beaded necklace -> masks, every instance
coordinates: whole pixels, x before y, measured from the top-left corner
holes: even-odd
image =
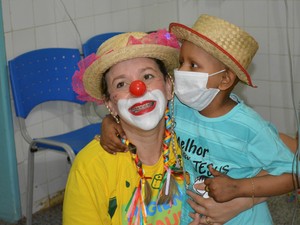
[[[181,156],[177,154],[174,141],[174,133],[172,130],[174,126],[174,122],[171,118],[171,113],[167,107],[165,114],[166,125],[163,144],[163,153],[164,167],[163,178],[160,185],[159,190],[160,190],[157,197],[157,204],[167,203],[172,204],[172,200],[173,194],[178,193],[178,187],[175,181],[175,177],[179,177],[183,180],[183,172],[181,162],[180,163]],[[144,171],[142,167],[142,163],[139,158],[136,152],[136,147],[127,140],[122,139],[122,142],[127,145],[130,153],[131,153],[132,159],[135,163],[140,179],[138,185],[135,189],[129,202],[126,208],[128,223],[130,225],[140,224],[145,225],[147,224],[147,215],[146,206],[150,203],[152,194],[151,193],[151,188],[147,180],[148,179],[153,179],[150,177],[146,177]],[[176,162],[171,166],[169,162],[170,153],[169,146],[172,139],[172,146],[173,152],[176,158]],[[173,186],[172,190],[170,190],[170,186]],[[135,221],[133,221],[134,216],[136,216]]]

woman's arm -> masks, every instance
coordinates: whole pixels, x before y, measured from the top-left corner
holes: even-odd
[[[240,213],[246,210],[251,208],[253,206],[253,202],[252,198],[236,198],[232,200],[227,202],[221,203],[216,202],[213,198],[205,198],[191,191],[187,191],[187,194],[191,197],[188,201],[191,206],[195,211],[195,213],[190,213],[190,216],[198,222],[198,224],[203,224],[203,225],[207,224],[206,217],[208,217],[211,222],[215,225],[219,224],[223,224],[227,222],[231,219],[236,216]],[[262,197],[260,198],[254,198],[254,204],[260,203],[266,200],[267,198]],[[197,224],[193,223],[191,224]]]

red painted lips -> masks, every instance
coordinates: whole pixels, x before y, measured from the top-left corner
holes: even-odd
[[[150,112],[154,109],[156,105],[156,101],[146,100],[148,101],[144,101],[139,103],[134,104],[133,106],[129,108],[129,112],[134,115],[137,116],[142,115],[146,113]]]

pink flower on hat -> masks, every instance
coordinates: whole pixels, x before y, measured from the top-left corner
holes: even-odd
[[[98,99],[94,98],[88,94],[85,90],[83,83],[83,76],[87,68],[95,61],[100,57],[93,53],[80,61],[78,64],[79,70],[77,70],[74,74],[72,78],[72,87],[74,91],[78,94],[77,97],[78,100],[85,101],[94,102],[98,104],[103,104],[103,101]]]
[[[130,36],[128,41],[127,46],[129,45],[144,44],[156,44],[160,45],[167,46],[178,49],[180,48],[180,46],[176,37],[176,36],[170,33],[165,29],[161,30],[156,31],[158,32],[153,32],[139,39],[136,38],[132,36]]]

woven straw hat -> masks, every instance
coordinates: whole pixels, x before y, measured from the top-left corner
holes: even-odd
[[[201,15],[195,23],[192,28],[190,28],[182,24],[176,23],[171,23],[169,28],[171,33],[175,34],[177,38],[181,41],[187,40],[200,47],[230,68],[239,78],[243,82],[250,86],[254,86],[250,76],[246,69],[247,69],[258,48],[258,44],[254,38],[238,27],[228,22],[213,16],[207,15]]]
[[[164,30],[149,34],[142,32],[132,32],[124,33],[114,36],[103,43],[98,49],[96,54],[98,59],[91,64],[85,71],[83,75],[83,83],[85,91],[94,98],[98,99],[102,99],[101,89],[102,85],[101,84],[103,74],[112,66],[122,61],[142,57],[152,58],[161,60],[165,65],[169,73],[173,76],[173,70],[178,67],[179,44],[175,36]]]

